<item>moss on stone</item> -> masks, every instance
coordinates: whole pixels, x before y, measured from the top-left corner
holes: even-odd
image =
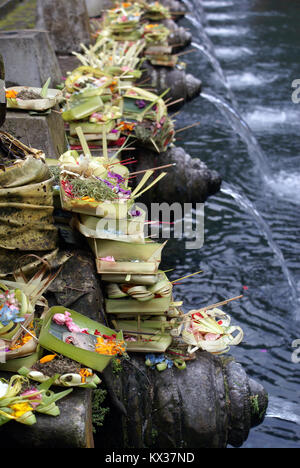
[[[97,433],[97,428],[102,427],[104,422],[105,416],[109,411],[109,407],[102,407],[102,403],[103,403],[105,399],[107,394],[106,390],[99,389],[95,389],[93,392],[92,407],[92,415],[93,433]]]
[[[252,395],[254,396],[250,396],[250,401],[253,413],[254,414],[258,415],[260,411],[258,399],[258,395]]]
[[[37,14],[37,0],[27,0],[17,6],[14,10],[7,14],[4,18],[0,20],[0,30],[5,31],[11,30],[30,29],[34,29],[36,24]]]

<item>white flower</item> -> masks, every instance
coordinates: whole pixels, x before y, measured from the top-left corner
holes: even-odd
[[[0,381],[0,398],[6,395],[8,388],[8,384],[4,383]]]

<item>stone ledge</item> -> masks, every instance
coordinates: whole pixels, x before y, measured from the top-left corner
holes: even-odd
[[[51,158],[58,159],[61,154],[65,152],[67,148],[65,134],[64,124],[60,115],[52,111],[49,115],[39,115],[31,116],[27,111],[11,110],[7,110],[6,119],[5,123],[3,125],[2,130],[11,134],[25,144],[37,149],[43,150],[47,158]]]
[[[14,421],[8,423],[0,428],[0,448],[94,448],[94,442],[92,432],[92,390],[86,389],[74,389],[70,395],[69,395],[56,403],[60,410],[60,415],[56,417],[35,413],[37,422],[31,426],[25,426]],[[62,391],[63,387],[53,387],[56,392]],[[7,379],[9,376],[5,374]]]
[[[6,87],[20,85],[42,87],[49,77],[53,78],[51,85],[53,87],[61,82],[61,73],[57,59],[52,48],[50,40],[47,32],[40,30],[19,30],[15,31],[0,31],[0,53],[3,57],[5,67],[6,83]]]
[[[1,0],[0,3],[0,18],[2,18],[12,10],[15,8],[15,0]]]

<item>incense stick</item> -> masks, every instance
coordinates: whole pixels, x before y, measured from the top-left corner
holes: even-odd
[[[219,302],[203,308],[197,310],[193,310],[184,315],[184,320],[187,316],[188,317],[193,314],[198,313],[204,312],[208,310],[216,308],[227,304],[232,301],[237,300],[243,297],[243,295],[240,295],[224,301]]]
[[[168,107],[177,103],[184,101],[184,98],[181,98],[177,99],[177,100],[170,103],[166,104],[166,107]]]
[[[176,163],[171,163],[173,164],[170,164],[149,169],[145,170],[143,170],[133,173],[131,173],[129,179],[133,176],[141,174],[147,172],[149,170],[153,171],[161,169],[164,169],[169,167],[176,166]]]
[[[197,275],[203,272],[203,270],[201,270],[195,273],[190,274],[186,276],[180,278],[176,280],[174,280],[171,282],[172,284],[187,278]]]
[[[201,124],[201,122],[197,122],[195,123],[190,125],[182,128],[175,131],[175,134],[179,133],[186,130],[199,125]]]
[[[134,158],[133,157],[120,161],[108,164],[108,166],[112,166],[120,164],[123,164],[128,161],[132,161]]]
[[[189,49],[189,50],[182,52],[181,52],[177,54],[176,53],[177,57],[182,56],[188,54],[192,52],[194,52],[197,50],[195,49]]]

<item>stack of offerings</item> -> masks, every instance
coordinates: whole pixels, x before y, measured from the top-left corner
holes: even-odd
[[[178,323],[172,318],[181,315],[177,308],[181,304],[173,302],[172,285],[163,271],[159,270],[158,252],[161,252],[165,244],[152,244],[145,244],[144,255],[149,245],[155,249],[157,270],[154,274],[130,273],[119,272],[113,273],[102,273],[101,279],[106,283],[106,311],[109,315],[115,330],[122,330],[126,341],[128,351],[139,352],[154,352],[163,353],[169,348],[172,342],[171,330]],[[132,258],[135,264],[131,270],[128,265],[127,271],[136,271],[138,263],[142,268],[142,246],[136,246],[136,254],[132,251],[127,254],[126,259]],[[104,267],[102,271],[109,271]]]
[[[178,61],[178,56],[172,54],[172,46],[169,46],[168,39],[170,34],[170,30],[166,28],[163,24],[150,24],[145,25],[144,30],[144,35],[146,43],[144,54],[145,57],[152,65],[157,66],[175,67]]]
[[[7,133],[0,131],[0,242],[1,276],[4,277],[12,273],[16,259],[29,251],[34,251],[43,255],[55,251],[57,244],[57,231],[54,225],[52,215],[53,211],[52,176],[45,162],[45,156],[42,151],[28,147]]]
[[[95,146],[102,147],[103,134],[107,135],[107,140],[109,144],[115,145],[118,141],[120,137],[120,132],[117,128],[122,114],[122,100],[119,93],[116,90],[117,81],[111,76],[105,74],[99,70],[88,66],[82,66],[77,69],[67,78],[66,83],[65,105],[63,109],[62,117],[66,123],[66,129],[69,135],[69,142],[71,146],[76,148],[80,143],[77,137],[76,128],[80,126],[87,141],[92,142]]]
[[[171,31],[161,23],[165,20],[169,20],[171,16],[169,9],[158,2],[153,2],[149,4],[143,2],[143,13],[142,17],[146,22],[144,27],[143,36],[145,39],[145,48],[144,55],[147,60],[149,60],[152,65],[157,66],[175,67],[178,61],[178,57],[172,54],[172,47],[169,46],[168,39]]]
[[[144,233],[146,213],[134,205],[136,199],[152,187],[166,175],[164,172],[146,186],[154,171],[150,170],[146,171],[140,182],[134,190],[128,186],[128,176],[120,175],[120,171],[127,169],[119,162],[108,158],[107,152],[102,161],[88,154],[88,147],[83,134],[77,129],[85,154],[74,162],[69,154],[62,156],[60,162],[60,187],[62,208],[74,213],[73,224],[86,238],[95,255],[97,270],[107,284],[106,312],[113,315],[115,329],[123,331],[127,338],[128,349],[132,351],[163,351],[170,345],[172,339],[167,330],[167,314],[173,302],[171,285],[166,276],[159,269],[164,243],[157,243],[145,238]],[[156,320],[150,320],[154,316]]]
[[[104,29],[105,27],[109,30],[109,34],[111,38],[117,41],[135,41],[139,39],[142,35],[141,26],[141,18],[142,12],[140,6],[136,3],[133,4],[129,2],[127,3],[123,3],[119,5],[115,8],[107,11],[107,14],[104,19]]]
[[[163,98],[168,92],[168,88],[160,97],[154,94],[138,87],[132,87],[123,95],[123,120],[120,124],[122,133],[136,139],[138,143],[144,147],[148,147],[155,150],[159,153],[166,151],[169,145],[174,141],[175,133],[173,122],[168,115],[168,110]]]
[[[106,68],[111,72],[120,74],[124,70],[120,76],[111,76],[100,72],[98,68],[93,68],[89,65],[100,66],[99,62],[105,64],[104,58],[98,59],[100,52],[95,53],[96,49],[87,51],[85,56],[81,55],[81,61],[86,64],[72,72],[66,81],[66,103],[62,117],[68,123],[69,141],[72,148],[77,148],[79,142],[76,136],[76,127],[81,127],[87,141],[95,147],[103,147],[103,133],[107,134],[107,143],[110,150],[124,143],[124,136],[134,138],[138,144],[151,148],[159,153],[167,150],[168,146],[174,141],[175,135],[174,124],[168,115],[168,110],[163,98],[169,91],[168,89],[160,96],[138,87],[134,87],[131,81],[139,70],[134,69],[134,60],[128,68],[116,59],[117,66]],[[120,57],[115,51],[114,57]]]

